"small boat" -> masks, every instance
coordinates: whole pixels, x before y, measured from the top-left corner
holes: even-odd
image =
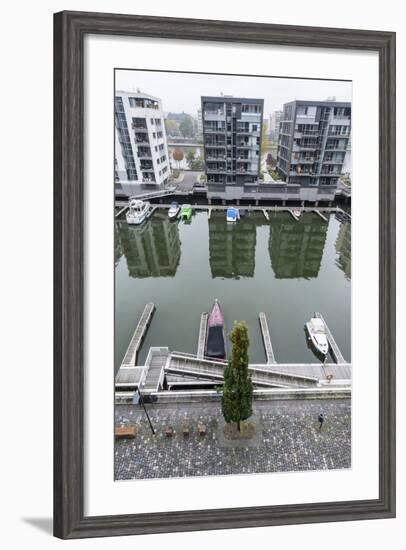
[[[172,202],[168,211],[168,217],[171,219],[176,219],[180,211],[180,207],[177,202]]]
[[[320,318],[316,317],[312,317],[306,324],[307,331],[309,335],[310,340],[317,352],[324,356],[326,356],[329,350],[329,346],[324,322]]]
[[[128,210],[126,214],[127,224],[133,224],[138,225],[142,223],[146,219],[150,216],[152,211],[150,203],[148,201],[144,201],[137,199],[134,197],[130,197],[129,202],[129,206]]]
[[[190,204],[183,204],[181,210],[180,215],[182,220],[187,221],[191,219],[192,215],[192,208]]]
[[[240,218],[238,209],[234,207],[229,207],[227,210],[226,214],[226,218],[227,222],[236,222]]]
[[[220,304],[216,298],[209,314],[206,343],[205,356],[215,359],[219,359],[226,360],[225,330],[224,327],[224,320]]]
[[[302,214],[302,211],[298,208],[296,208],[292,210],[293,215],[297,218],[300,218]]]

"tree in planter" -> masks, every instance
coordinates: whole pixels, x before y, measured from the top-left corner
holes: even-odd
[[[225,369],[224,376],[223,394],[221,403],[223,416],[226,422],[235,422],[239,432],[241,427],[241,421],[248,419],[252,414],[252,396],[253,390],[251,378],[248,369],[248,353],[249,341],[247,325],[244,322],[234,323],[234,327],[230,335],[230,339],[232,343],[232,353],[228,365]]]
[[[180,162],[183,160],[184,156],[183,150],[179,148],[175,148],[172,153],[172,157],[178,164],[178,170],[180,166]]]

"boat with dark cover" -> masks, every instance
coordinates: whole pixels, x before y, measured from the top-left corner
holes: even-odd
[[[216,299],[211,309],[208,320],[208,324],[205,355],[210,358],[217,359],[226,359],[225,333],[224,326],[224,317],[218,300]]]

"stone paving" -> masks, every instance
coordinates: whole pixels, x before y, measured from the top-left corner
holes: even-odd
[[[342,469],[351,467],[351,403],[349,399],[326,400],[270,401],[254,403],[254,411],[260,433],[259,444],[252,446],[223,446],[218,434],[222,421],[220,403],[178,404],[146,404],[147,409],[157,434],[153,436],[142,408],[137,405],[117,405],[115,412],[115,425],[136,424],[139,432],[134,440],[115,440],[115,480],[121,480],[233,474],[300,471],[309,470]],[[199,421],[207,426],[207,434],[201,437],[196,430]],[[166,437],[165,428],[170,425],[177,433],[171,438]],[[322,430],[319,431],[318,414],[324,412],[325,419]],[[183,436],[181,428],[186,425],[192,430],[188,437]]]

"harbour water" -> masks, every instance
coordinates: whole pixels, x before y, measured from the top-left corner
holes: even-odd
[[[220,300],[226,322],[226,329],[230,331],[234,320],[245,320],[248,324],[250,340],[249,356],[252,363],[265,363],[265,354],[258,319],[258,312],[266,312],[276,360],[280,362],[315,362],[319,360],[308,345],[304,325],[316,310],[321,312],[347,361],[351,359],[351,224],[338,222],[334,214],[324,214],[329,218],[327,223],[314,213],[305,213],[298,222],[287,212],[270,213],[270,221],[266,220],[262,213],[249,213],[236,224],[227,224],[224,211],[213,211],[209,220],[206,211],[195,212],[190,223],[169,221],[166,209],[157,212],[141,226],[128,226],[126,222],[116,222],[115,249],[115,367],[117,372],[136,325],[146,303],[152,301],[156,306],[156,311],[140,350],[137,363],[142,366],[150,346],[166,346],[171,350],[196,353],[201,312],[209,310],[215,298]]]

